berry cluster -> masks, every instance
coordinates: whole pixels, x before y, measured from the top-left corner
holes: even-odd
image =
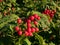
[[[55,10],[51,10],[47,9],[42,13],[45,14],[46,14],[50,16],[50,18],[53,18],[55,13],[57,12]]]
[[[27,25],[27,29],[25,31],[25,36],[33,36],[34,31],[35,32],[38,32],[40,30],[36,27],[32,27],[31,22],[33,22],[35,26],[38,24],[37,20],[40,20],[40,16],[36,15],[38,14],[32,14],[34,15],[30,16],[29,17],[26,21]]]
[[[22,35],[22,30],[18,27],[20,26],[16,26],[15,29],[18,34],[18,35]],[[22,23],[22,21],[19,17],[19,19],[17,19],[17,23],[20,24]]]
[[[36,27],[37,25],[38,24],[37,20],[40,20],[40,16],[36,15],[38,14],[34,14],[30,16],[26,19],[27,29],[24,29],[26,30],[22,32],[22,30],[18,27],[20,26],[16,26],[15,29],[17,31],[18,35],[22,35],[22,33],[26,36],[33,36],[34,31],[35,32],[38,32],[40,30]],[[22,21],[19,17],[19,19],[17,19],[17,23],[19,24],[23,22]],[[33,22],[35,26],[35,27],[32,27],[31,22]]]

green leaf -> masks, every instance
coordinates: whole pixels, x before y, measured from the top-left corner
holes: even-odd
[[[12,33],[13,33],[13,29],[15,25],[9,25],[9,27]]]
[[[35,34],[35,38],[39,41],[39,45],[43,45],[43,37],[39,35],[36,33]]]
[[[0,13],[0,18],[1,20],[2,16]]]
[[[48,44],[50,45],[56,45],[52,42],[50,43]]]
[[[13,3],[15,3],[17,1],[15,0],[9,0]]]
[[[12,15],[4,17],[5,18],[0,19],[0,29],[10,22],[17,20],[19,17],[17,15],[13,14]]]
[[[60,7],[52,1],[52,3],[57,9],[58,7],[59,12],[60,11]]]
[[[54,22],[51,22],[51,25],[54,29],[55,27],[56,23],[55,25]]]
[[[24,40],[26,43],[26,45],[31,45],[31,43],[28,38],[25,38]]]
[[[6,4],[7,6],[11,7],[12,6],[11,3]]]

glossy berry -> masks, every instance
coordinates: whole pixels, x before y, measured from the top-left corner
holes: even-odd
[[[23,22],[22,21],[19,17],[19,19],[17,19],[17,23],[19,24]]]
[[[29,23],[27,23],[27,27],[31,27],[31,24]]]
[[[31,32],[34,33],[35,32],[35,28],[31,28]]]
[[[17,25],[15,28],[16,31],[19,31],[19,27]]]
[[[33,36],[32,32],[29,32],[29,36]]]
[[[34,24],[37,25],[39,23],[36,21],[34,21]]]
[[[54,14],[50,14],[50,18],[53,18],[54,16]]]
[[[56,10],[51,10],[55,13],[56,13]]]
[[[38,18],[38,15],[36,14],[34,14],[34,18]]]
[[[38,32],[40,30],[37,28],[35,28],[35,31]]]
[[[43,12],[48,15],[49,15],[50,11],[50,9],[49,11],[48,9]]]
[[[19,31],[17,32],[19,36],[22,35],[22,31]]]
[[[26,36],[30,35],[29,34],[26,30],[24,34],[26,35],[24,36]]]
[[[54,14],[56,12],[52,11],[51,10],[51,14]]]
[[[40,16],[38,16],[37,19],[40,20]]]
[[[49,14],[50,10],[49,9],[46,10]]]
[[[55,13],[57,12],[54,10],[50,10],[48,9],[46,10],[42,13],[49,15],[51,19],[52,18],[53,18]]]
[[[34,16],[30,16],[29,19],[33,21],[34,20]]]
[[[30,32],[31,32],[31,28],[27,28],[27,31]]]
[[[32,21],[29,19],[27,19],[27,23],[30,23]]]

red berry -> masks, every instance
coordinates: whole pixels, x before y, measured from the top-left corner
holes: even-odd
[[[23,22],[22,21],[19,17],[19,19],[17,19],[17,23],[19,24]]]
[[[50,10],[49,9],[46,10],[49,14]]]
[[[34,21],[32,20],[34,20],[34,16],[30,16],[30,18],[29,16],[30,20]]]
[[[54,16],[54,14],[50,14],[50,17],[53,18]]]
[[[46,12],[47,15],[50,15],[48,14],[50,13]]]
[[[44,13],[48,15],[49,15],[49,13],[47,9]]]
[[[27,31],[30,32],[31,32],[31,28],[27,28]]]
[[[34,14],[34,18],[38,18],[38,14]]]
[[[34,33],[35,32],[35,28],[31,28],[31,32]]]
[[[28,36],[29,34],[26,30],[25,32],[25,36]]]
[[[16,31],[19,31],[19,27],[17,25],[15,28]]]
[[[22,31],[18,31],[18,33],[17,31],[18,35],[22,35]]]
[[[31,24],[29,23],[27,23],[27,27],[31,27]]]
[[[56,13],[56,10],[51,10],[55,13]]]
[[[32,21],[29,19],[27,19],[27,23],[30,23]]]
[[[39,15],[37,19],[40,20],[40,16]]]
[[[35,28],[35,31],[38,32],[40,30],[37,28]]]
[[[45,10],[44,13],[45,15],[47,12],[47,10]]]
[[[45,14],[49,15],[51,12],[52,11],[48,9],[44,11],[44,15]]]
[[[37,25],[39,23],[36,21],[34,21],[34,24]]]
[[[33,36],[32,32],[29,32],[29,36]]]
[[[51,14],[54,14],[56,12],[52,11],[51,10]]]

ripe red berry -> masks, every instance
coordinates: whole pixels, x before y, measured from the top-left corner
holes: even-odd
[[[29,32],[29,36],[33,36],[32,32]]]
[[[34,18],[38,18],[38,14],[34,14]]]
[[[22,21],[19,17],[19,19],[17,19],[17,23],[19,24],[23,22]]]
[[[22,31],[21,30],[17,32],[19,36],[22,35]]]
[[[45,14],[49,15],[49,10],[45,10]]]
[[[32,21],[29,19],[27,19],[27,23],[30,23]]]
[[[37,19],[40,20],[40,16],[39,15]]]
[[[54,14],[56,12],[52,11],[51,10],[51,14]]]
[[[31,32],[31,28],[27,28],[27,31],[30,32]]]
[[[34,21],[34,24],[37,25],[39,23],[36,21]]]
[[[45,10],[44,13],[45,15],[47,12],[47,10]]]
[[[55,13],[56,13],[56,10],[51,10]]]
[[[31,28],[31,32],[34,33],[35,32],[35,28]]]
[[[51,10],[47,9],[44,11],[44,15],[45,14],[49,15],[51,12]]]
[[[29,18],[32,22],[34,20],[34,16],[30,16]]]
[[[31,27],[31,24],[29,23],[27,23],[27,27]]]
[[[54,16],[54,14],[50,14],[50,18],[53,18]]]
[[[35,31],[38,32],[40,30],[37,28],[35,28]]]
[[[24,34],[26,35],[24,36],[26,36],[30,35],[29,34],[26,30]]]
[[[19,27],[17,25],[15,28],[16,31],[19,31]]]
[[[50,13],[46,12],[47,15],[50,15],[48,14]]]
[[[48,12],[48,13],[52,10],[47,9],[46,12]]]

